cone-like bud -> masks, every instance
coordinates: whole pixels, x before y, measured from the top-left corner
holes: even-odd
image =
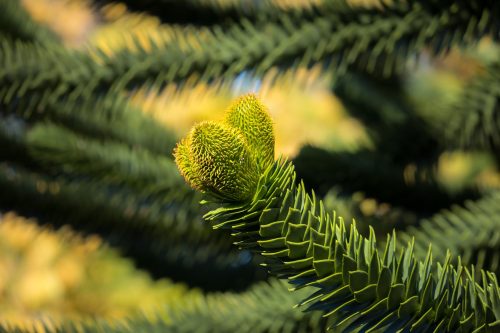
[[[274,162],[274,138],[272,122],[265,108],[254,95],[250,94],[240,98],[230,107],[223,122],[203,122],[194,126],[186,138],[179,143],[174,152],[176,162],[182,175],[193,188],[228,200],[237,201],[247,200],[255,193],[260,175],[269,166]]]
[[[177,165],[185,179],[193,188],[219,196],[229,200],[240,201],[248,199],[255,191],[259,177],[259,169],[256,161],[240,131],[223,123],[209,122],[202,122],[194,127],[186,138],[181,141],[176,148],[174,153]]]
[[[175,161],[181,174],[190,186],[196,190],[203,191],[203,187],[201,181],[197,175],[192,163],[191,159],[192,159],[190,152],[189,146],[190,140],[189,136],[180,141],[177,145],[174,151]]]
[[[226,114],[225,122],[231,126],[240,130],[257,161],[262,170],[265,169],[274,162],[274,148],[275,142],[272,121],[265,106],[260,102],[254,94],[249,94],[241,97],[232,104]]]

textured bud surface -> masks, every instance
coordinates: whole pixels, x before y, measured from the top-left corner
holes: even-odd
[[[274,139],[272,122],[264,107],[254,95],[246,95],[237,100],[229,109],[224,120],[220,122],[203,122],[195,125],[188,135],[177,146],[174,152],[176,163],[186,181],[195,189],[232,201],[243,201],[249,199],[255,193],[260,176],[266,168],[274,162]]]
[[[248,199],[255,191],[257,185],[259,174],[258,166],[243,137],[239,131],[222,123],[210,122],[202,122],[193,128],[187,138],[181,141],[175,152],[176,162],[182,174],[191,186],[204,192],[208,192],[227,199],[238,201]]]
[[[258,163],[263,170],[272,164],[274,160],[274,150],[275,142],[272,121],[265,107],[257,98],[254,94],[249,94],[241,97],[232,104],[226,114],[225,120],[227,124],[235,128],[239,129],[253,152]]]
[[[178,144],[174,151],[175,161],[182,175],[188,184],[193,188],[202,191],[203,187],[200,180],[195,171],[192,164],[191,159],[189,145],[189,137],[188,137],[181,140]]]

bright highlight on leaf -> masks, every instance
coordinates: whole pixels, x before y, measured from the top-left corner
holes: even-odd
[[[223,122],[203,122],[196,125],[187,136],[177,146],[174,152],[176,163],[187,182],[194,188],[229,200],[242,201],[251,197],[255,192],[259,177],[263,170],[271,165],[274,160],[274,134],[271,120],[264,106],[253,94],[240,97],[229,109]]]

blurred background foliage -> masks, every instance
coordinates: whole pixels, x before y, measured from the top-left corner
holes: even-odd
[[[184,300],[199,297],[200,293],[164,279],[153,281],[146,272],[135,269],[131,261],[120,256],[117,251],[105,246],[100,238],[96,236],[82,238],[66,227],[56,231],[37,225],[35,221],[20,217],[13,213],[7,213],[1,217],[0,232],[0,260],[1,278],[0,283],[2,320],[1,324],[4,328],[15,327],[37,327],[40,317],[55,325],[70,320],[75,323],[84,322],[96,316],[111,320],[124,318],[139,314],[153,313],[164,306],[174,309],[182,306]]]
[[[177,66],[176,57],[183,50],[206,50],[211,40],[234,28],[233,36],[261,30],[273,34],[274,24],[293,34],[304,21],[311,25],[323,1],[278,0],[268,1],[202,0],[179,1],[1,0],[6,9],[0,16],[1,57],[0,94],[0,331],[114,330],[149,331],[194,331],[202,325],[207,332],[258,331],[292,331],[322,331],[327,324],[320,315],[291,308],[306,294],[288,294],[286,284],[269,279],[250,252],[234,250],[222,231],[212,233],[201,220],[200,197],[183,183],[172,160],[173,145],[197,121],[220,118],[232,100],[245,92],[257,92],[275,121],[277,154],[293,160],[305,185],[324,198],[326,208],[336,210],[349,223],[355,218],[362,233],[371,225],[380,236],[396,228],[404,238],[422,234],[422,249],[431,241],[443,244],[438,234],[419,229],[419,225],[434,227],[433,221],[463,221],[470,231],[450,235],[457,240],[448,246],[472,263],[482,253],[478,265],[498,273],[500,250],[498,231],[500,207],[495,193],[500,189],[499,156],[499,47],[488,35],[464,46],[449,40],[449,52],[434,51],[432,44],[409,53],[407,64],[411,70],[384,73],[334,65],[318,47],[316,56],[307,49],[294,61],[276,56],[252,63],[251,54],[229,69]],[[383,9],[389,2],[351,0],[345,3],[360,12]],[[489,222],[488,230],[461,210],[476,207]],[[171,51],[175,69],[163,68],[161,61],[169,62]],[[492,113],[481,112],[481,103],[489,103]],[[223,45],[231,52],[239,47],[229,42]],[[479,243],[474,230],[487,233]],[[446,253],[437,245],[437,257]],[[244,303],[245,310],[230,311]],[[264,320],[267,311],[276,314]],[[264,69],[251,70],[253,64]]]

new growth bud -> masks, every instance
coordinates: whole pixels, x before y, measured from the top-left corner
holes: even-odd
[[[226,113],[225,121],[231,126],[240,130],[245,138],[247,143],[251,148],[259,165],[264,169],[274,162],[274,150],[275,142],[272,121],[264,105],[253,94],[249,94],[241,97],[233,103]]]
[[[228,200],[237,201],[247,200],[255,193],[259,178],[264,169],[271,165],[274,160],[274,137],[271,119],[266,112],[264,106],[258,101],[254,95],[248,95],[241,98],[230,107],[223,122],[203,122],[195,125],[188,135],[177,146],[174,152],[176,163],[186,181],[194,188]]]

